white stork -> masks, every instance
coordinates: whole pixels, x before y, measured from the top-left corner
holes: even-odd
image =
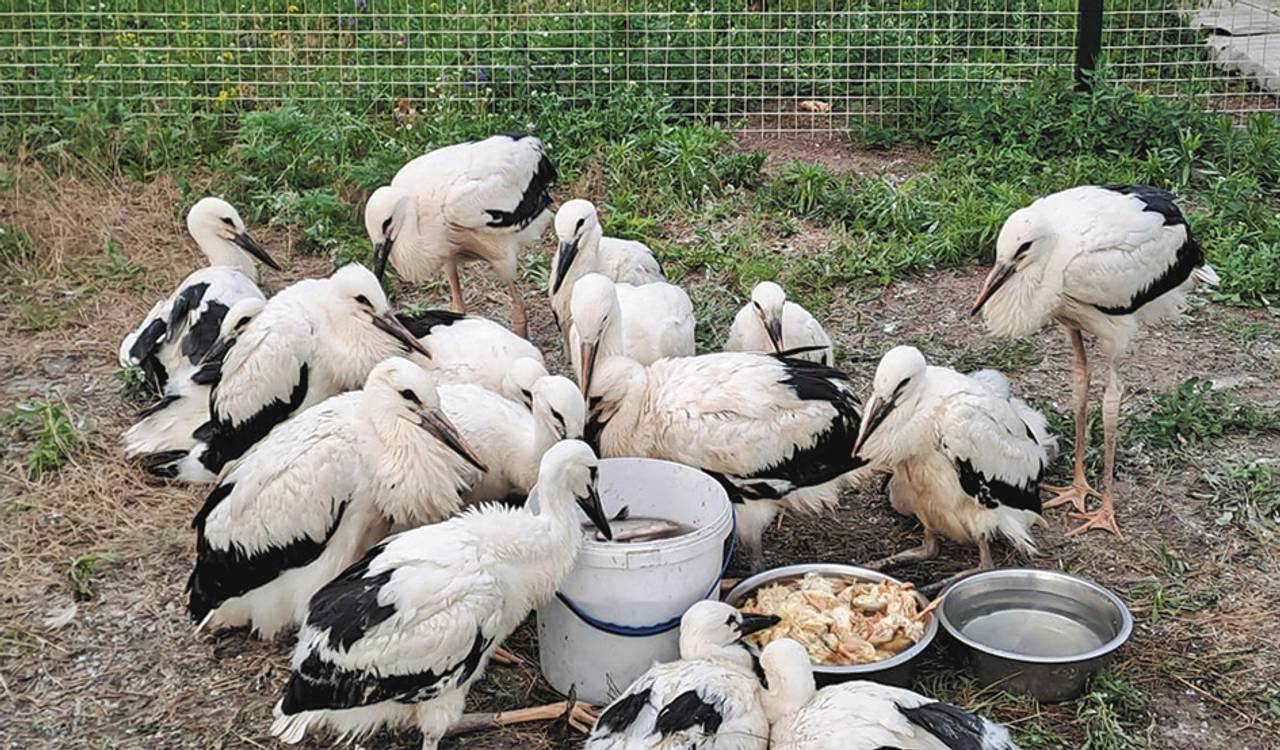
[[[563,439],[582,439],[584,430],[585,407],[578,387],[569,379],[558,376],[546,376],[536,381],[530,389],[531,408],[526,408],[490,390],[471,384],[441,384],[439,388],[442,409],[489,469],[463,495],[468,504],[527,496],[537,479],[541,458],[552,445]]]
[[[695,351],[695,325],[692,303],[683,289],[667,283],[656,283],[637,287],[614,283],[601,274],[592,273],[581,277],[574,286],[571,308],[574,322],[569,331],[569,351],[575,372],[582,372],[584,352],[609,350],[619,352],[642,365],[648,365],[662,358],[692,356]],[[600,340],[607,335],[613,339],[607,346]]]
[[[374,366],[389,357],[415,352],[430,356],[426,349],[396,318],[378,281],[365,267],[353,264],[341,268],[328,278],[299,281],[275,295],[241,333],[227,351],[218,370],[211,374],[210,423],[201,429],[204,440],[171,467],[160,467],[189,482],[213,482],[226,463],[240,456],[276,426],[294,414],[329,397],[361,386]]]
[[[448,273],[454,312],[466,312],[457,267],[461,262],[486,261],[507,285],[512,305],[512,325],[521,336],[528,336],[524,304],[515,283],[519,250],[537,242],[550,221],[548,188],[557,176],[540,140],[525,133],[507,133],[476,142],[461,143],[432,151],[409,162],[397,172],[390,185],[377,189],[366,203],[365,227],[375,247],[375,274],[381,279],[388,258],[408,282],[425,281],[443,266]]]
[[[161,400],[139,413],[139,420],[124,433],[123,440],[126,458],[143,457],[143,466],[150,473],[169,478],[173,476],[176,463],[199,443],[198,429],[209,421],[209,399],[211,384],[228,348],[239,334],[266,304],[263,299],[246,297],[232,305],[223,319],[218,339],[196,366],[182,371],[167,382]]]
[[[722,602],[708,600],[695,603],[681,618],[679,645],[680,660],[652,666],[603,711],[585,746],[585,750],[660,750],[666,748],[699,748],[703,750],[765,750],[769,745],[769,725],[760,702],[760,682],[754,657],[741,642],[744,637],[779,623],[777,616],[745,614]]]
[[[382,538],[393,524],[419,524],[443,520],[462,508],[462,494],[486,467],[441,409],[435,383],[420,367],[402,358],[390,358],[373,369],[363,390],[332,397],[275,429],[250,452],[230,467],[192,522],[197,533],[196,562],[188,580],[189,614],[201,627],[220,628],[248,625],[265,639],[302,620],[310,596]]]
[[[533,396],[532,389],[537,380],[549,374],[542,360],[530,358],[518,358],[511,363],[504,374],[500,391],[503,396],[516,403],[523,404],[527,410],[532,408]]]
[[[790,350],[807,349],[792,356],[829,366],[834,365],[834,354],[832,342],[820,323],[803,307],[786,299],[785,291],[777,283],[765,281],[758,284],[752,290],[750,302],[739,310],[734,319],[724,347],[726,351],[785,352]]]
[[[557,250],[552,260],[552,274],[549,280],[549,293],[551,305],[558,327],[567,334],[572,321],[570,305],[574,286],[578,279],[589,273],[600,273],[616,283],[636,286],[666,281],[659,264],[648,247],[640,242],[603,236],[595,206],[587,200],[575,199],[563,204],[556,213],[554,225],[558,241]]]
[[[280,267],[251,235],[235,208],[222,199],[207,196],[196,203],[187,214],[187,229],[210,264],[187,276],[169,297],[156,303],[141,324],[123,340],[119,353],[121,367],[141,366],[145,385],[159,396],[169,379],[200,361],[216,341],[223,318],[231,305],[244,298],[265,299],[257,285],[258,275],[255,259],[278,271]]]
[[[542,353],[535,345],[498,323],[489,319],[440,310],[430,310],[416,315],[402,315],[396,316],[430,353],[430,357],[418,362],[442,383],[479,385],[504,395],[508,375],[520,360],[532,360],[546,372]]]
[[[881,750],[885,748],[912,750],[1018,750],[1006,728],[959,707],[933,700],[907,689],[866,681],[849,681],[816,689],[810,658],[802,645],[785,637],[767,644],[759,660],[768,687],[762,691],[762,702],[771,727],[771,747],[777,750]]]
[[[890,503],[901,513],[918,517],[924,527],[923,545],[870,564],[873,568],[934,557],[938,551],[936,534],[979,545],[981,570],[993,566],[988,542],[999,533],[1027,554],[1035,554],[1030,528],[1040,519],[1039,485],[1054,441],[1045,430],[1044,418],[1019,401],[1028,418],[1005,396],[991,389],[988,379],[975,379],[948,368],[927,366],[923,355],[913,347],[899,345],[884,355],[876,370],[872,394],[867,404],[854,451],[875,465],[888,466],[893,472],[889,485]]]
[[[440,739],[463,718],[465,696],[497,647],[536,608],[551,598],[573,566],[583,537],[575,504],[608,537],[609,524],[597,494],[597,459],[588,446],[578,441],[562,441],[543,456],[538,480],[540,513],[493,504],[475,507],[448,521],[411,530],[385,540],[314,595],[293,657],[291,676],[276,707],[272,734],[293,744],[315,729],[329,728],[341,737],[360,738],[380,729],[417,725],[423,735],[422,749],[435,750]],[[488,720],[501,725],[524,719],[555,718],[564,705],[499,714]]]
[[[970,311],[982,311],[989,329],[999,336],[1027,336],[1053,320],[1066,327],[1074,352],[1073,394],[1076,429],[1074,474],[1071,486],[1044,488],[1057,496],[1044,505],[1046,509],[1069,503],[1075,506],[1074,517],[1086,521],[1067,536],[1099,528],[1121,536],[1114,515],[1114,461],[1122,388],[1116,365],[1142,324],[1155,322],[1184,310],[1188,292],[1199,284],[1216,285],[1220,279],[1205,258],[1172,194],[1149,186],[1079,186],[1040,199],[1008,217],[997,239],[996,259]],[[1096,336],[1105,358],[1108,376],[1103,400],[1104,448],[1103,492],[1099,493],[1088,484],[1084,474],[1089,376],[1083,333]],[[1086,512],[1089,495],[1100,497],[1103,505],[1095,512]]]
[[[646,367],[623,353],[616,308],[604,314],[575,314],[575,327],[583,332],[579,381],[588,400],[587,436],[604,457],[647,457],[675,461],[701,469],[719,480],[735,502],[743,502],[738,514],[738,532],[753,569],[762,566],[762,533],[779,510],[775,501],[799,490],[827,483],[866,464],[851,453],[861,407],[844,373],[806,361],[756,353],[723,353],[661,359]],[[794,504],[787,498],[787,506],[809,511],[810,498]]]

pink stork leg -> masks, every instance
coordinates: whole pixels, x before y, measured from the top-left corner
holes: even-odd
[[[1088,483],[1085,477],[1085,453],[1087,445],[1087,412],[1090,375],[1082,332],[1071,327],[1068,331],[1074,353],[1073,382],[1073,397],[1075,424],[1075,461],[1072,485],[1063,487],[1043,485],[1044,490],[1057,496],[1042,505],[1047,509],[1070,503],[1079,514],[1087,511],[1087,497],[1100,495]]]

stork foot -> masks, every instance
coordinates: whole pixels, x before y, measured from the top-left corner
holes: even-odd
[[[570,726],[583,733],[589,733],[599,718],[590,704],[576,701],[563,701],[543,706],[498,713],[497,724],[504,725],[534,721],[564,718]]]
[[[916,589],[923,595],[934,599],[929,606],[933,608],[942,601],[942,597],[937,596],[953,584],[961,580],[977,573],[982,572],[986,568],[978,567],[974,567],[960,572],[939,581],[938,581]]]
[[[1071,504],[1075,509],[1076,513],[1085,513],[1087,509],[1087,499],[1091,496],[1100,498],[1101,494],[1092,488],[1082,477],[1069,486],[1052,486],[1042,485],[1043,490],[1056,496],[1042,504],[1043,509],[1047,510],[1067,504]]]
[[[873,570],[878,570],[906,563],[933,559],[938,555],[939,549],[938,541],[931,531],[926,530],[923,542],[919,547],[906,550],[884,558],[863,564],[860,566]]]
[[[528,661],[522,657],[502,647],[497,647],[491,657],[492,661],[500,664],[514,666],[523,666],[528,664]]]
[[[1092,530],[1104,530],[1116,536],[1120,541],[1124,541],[1124,537],[1119,528],[1115,519],[1114,510],[1110,497],[1104,497],[1103,507],[1091,512],[1072,513],[1071,518],[1084,521],[1081,525],[1066,532],[1066,538],[1072,538],[1082,535]]]

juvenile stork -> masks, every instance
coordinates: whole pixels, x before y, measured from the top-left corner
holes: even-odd
[[[530,358],[518,358],[510,364],[503,376],[500,392],[506,398],[516,403],[524,405],[526,409],[531,409],[533,400],[533,385],[541,378],[549,374],[542,360]]]
[[[424,282],[444,267],[448,273],[454,312],[466,312],[458,274],[458,264],[474,261],[487,262],[507,286],[512,305],[512,325],[521,336],[527,336],[526,309],[515,283],[519,250],[538,241],[550,220],[548,188],[557,176],[540,140],[525,133],[507,133],[478,142],[461,143],[432,151],[409,162],[397,172],[390,185],[378,189],[368,200],[365,212],[366,231],[374,245],[375,273],[381,280],[388,258],[408,282]]]
[[[531,360],[544,367],[543,354],[535,345],[500,324],[488,319],[439,310],[432,310],[415,316],[399,315],[399,319],[431,354],[430,358],[418,362],[442,383],[475,384],[499,393],[503,392],[506,376],[522,360]]]
[[[1053,441],[1046,431],[1044,419],[1022,403],[1020,408],[988,385],[989,380],[977,380],[948,368],[927,366],[923,355],[913,347],[899,345],[884,355],[876,371],[872,393],[859,429],[854,452],[876,465],[890,467],[893,473],[889,485],[890,502],[899,513],[916,516],[924,526],[923,545],[870,564],[877,568],[909,561],[930,559],[938,553],[937,534],[979,546],[981,570],[993,566],[989,541],[999,533],[1028,555],[1036,553],[1030,530],[1040,518],[1040,483]]]
[[[411,530],[388,538],[314,595],[292,661],[292,673],[276,708],[272,734],[293,744],[315,729],[327,728],[342,736],[358,739],[379,729],[417,725],[423,735],[422,748],[431,750],[455,724],[506,724],[521,720],[554,718],[564,712],[564,704],[479,718],[463,717],[464,701],[471,684],[479,678],[496,648],[533,610],[551,598],[573,566],[583,537],[575,505],[607,536],[612,537],[597,492],[597,459],[588,446],[578,441],[562,441],[542,457],[539,480],[540,513],[493,504],[476,507],[448,521]]]
[[[154,394],[161,394],[168,380],[201,360],[216,341],[223,319],[231,305],[244,298],[265,299],[257,285],[258,275],[255,259],[276,270],[281,268],[249,233],[237,211],[227,201],[207,196],[196,203],[187,214],[187,229],[210,264],[187,276],[169,297],[156,303],[141,324],[123,340],[119,353],[121,367],[140,366],[144,373],[144,383]]]
[[[765,750],[769,744],[769,726],[760,702],[760,684],[754,658],[741,641],[746,636],[779,623],[778,616],[745,614],[725,603],[709,600],[696,603],[681,618],[679,645],[680,660],[654,665],[633,683],[601,714],[584,750],[659,750],[663,748],[699,748],[703,750]]]
[[[443,520],[462,508],[462,494],[486,467],[441,409],[436,388],[430,376],[408,360],[393,357],[374,367],[363,390],[329,398],[274,430],[228,471],[192,522],[197,533],[196,562],[187,584],[189,614],[201,627],[222,628],[248,625],[266,640],[303,619],[310,596],[382,538],[393,524],[420,524]]]
[[[549,283],[550,302],[558,326],[566,334],[572,324],[570,304],[574,286],[578,279],[589,273],[600,273],[616,283],[636,286],[666,281],[659,264],[648,247],[640,242],[604,236],[595,206],[587,200],[577,199],[564,203],[556,213],[554,225],[558,241],[557,250],[552,260],[552,273]]]
[[[1099,528],[1121,536],[1114,514],[1114,462],[1122,388],[1117,365],[1140,326],[1172,316],[1186,308],[1187,294],[1199,284],[1216,285],[1220,278],[1207,261],[1172,193],[1140,185],[1075,187],[1040,199],[1008,217],[997,239],[996,260],[971,309],[971,315],[982,311],[989,330],[1002,337],[1027,336],[1054,320],[1066,328],[1074,353],[1073,397],[1076,429],[1074,474],[1070,487],[1045,487],[1056,496],[1045,508],[1071,503],[1083,524],[1067,533],[1068,537]],[[1104,450],[1103,490],[1100,494],[1087,483],[1084,466],[1090,376],[1083,334],[1095,336],[1106,360],[1107,382],[1103,398]],[[1101,508],[1086,513],[1088,496],[1101,497]]]
[[[688,357],[695,353],[695,324],[692,303],[683,289],[664,282],[635,287],[623,284],[615,284],[603,275],[592,273],[581,277],[573,287],[572,314],[575,321],[569,332],[569,351],[575,372],[581,373],[585,355],[599,351],[600,339],[592,339],[603,320],[609,322],[600,333],[611,337],[610,348],[643,365],[649,365],[664,357]]]
[[[956,706],[929,699],[910,690],[867,681],[850,681],[816,689],[810,658],[802,645],[785,637],[767,644],[759,658],[767,686],[762,692],[762,702],[771,727],[771,747],[777,750],[880,750],[887,748],[906,750],[1018,750],[1006,728]]]
[[[526,408],[494,392],[476,385],[441,384],[439,390],[442,408],[488,468],[463,496],[468,504],[526,497],[537,480],[541,458],[550,447],[562,439],[582,439],[585,420],[585,407],[578,387],[569,379],[558,376],[546,376],[537,380],[530,389],[531,406]]]
[[[375,365],[387,358],[412,352],[430,356],[425,347],[396,319],[377,280],[365,267],[351,263],[327,278],[302,280],[276,294],[237,337],[216,372],[211,373],[210,422],[200,430],[203,441],[170,469],[178,478],[196,482],[213,482],[226,463],[239,457],[275,427],[294,414],[339,393],[360,387]]]
[[[808,349],[793,356],[828,366],[834,365],[834,354],[832,342],[820,323],[803,307],[786,299],[785,291],[777,283],[767,281],[757,284],[752,290],[750,302],[742,307],[735,316],[724,347],[726,351],[784,352],[789,350]]]
[[[684,463],[709,473],[724,485],[732,500],[739,502],[738,531],[753,569],[762,565],[761,540],[765,529],[779,509],[774,500],[786,497],[787,505],[801,511],[811,510],[809,498],[794,505],[788,496],[799,489],[825,484],[866,464],[851,453],[862,412],[845,373],[802,360],[757,353],[723,353],[661,359],[647,367],[625,355],[620,337],[617,307],[575,311],[575,326],[582,334],[580,385],[588,400],[587,437],[605,457],[649,457]]]

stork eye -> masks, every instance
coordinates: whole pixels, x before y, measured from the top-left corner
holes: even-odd
[[[365,295],[361,294],[355,297],[355,301],[360,304],[368,307],[372,307],[372,305],[368,298]]]
[[[402,397],[416,405],[421,405],[421,401],[417,395],[411,390],[405,389],[398,392]]]
[[[575,229],[575,233],[581,230],[585,222],[585,218],[580,218],[577,222]]]
[[[229,217],[221,217],[221,222],[230,227],[234,228],[235,224],[233,219]]]
[[[384,234],[388,232],[392,222],[392,217],[388,217],[382,224],[382,231]]]
[[[751,304],[759,311],[762,311],[762,309],[758,302],[752,300]]]
[[[731,613],[725,622],[726,625],[732,627],[736,628],[740,626],[740,621],[736,615],[736,613]]]
[[[551,409],[551,413],[553,417],[559,425],[562,430],[566,429],[566,424],[564,419],[562,415],[554,409]]]
[[[1019,246],[1015,253],[1015,258],[1024,254],[1029,250],[1033,243],[1032,241],[1026,241]]]
[[[908,385],[912,378],[908,377],[902,380],[896,387],[894,391],[895,396],[900,392]]]
[[[237,330],[241,329],[247,325],[251,321],[251,317],[245,316],[238,320],[234,327]]]

